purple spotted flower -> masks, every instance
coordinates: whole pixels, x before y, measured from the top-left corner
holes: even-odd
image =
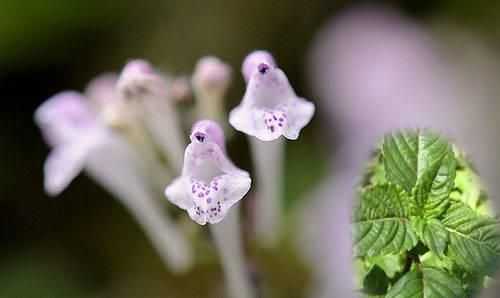
[[[170,201],[179,207],[187,211],[190,217],[200,225],[208,223],[214,224],[222,221],[229,211],[230,207],[241,199],[250,190],[251,180],[248,173],[236,167],[226,155],[223,131],[215,122],[208,120],[202,120],[194,124],[190,138],[191,142],[185,150],[184,163],[182,175],[174,180],[165,190],[165,194]]]
[[[315,108],[313,104],[297,96],[283,71],[277,67],[275,62],[270,53],[263,51],[255,51],[247,56],[243,64],[242,69],[244,77],[247,82],[247,86],[245,94],[240,105],[233,109],[230,114],[229,122],[236,130],[240,131],[264,141],[269,141],[277,139],[282,135],[288,139],[294,140],[298,138],[301,129],[309,123],[314,113]]]

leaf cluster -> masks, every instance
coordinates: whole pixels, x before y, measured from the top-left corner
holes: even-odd
[[[464,154],[441,136],[427,130],[393,131],[385,135],[376,157],[369,165],[364,184],[358,193],[352,215],[353,252],[355,259],[358,288],[366,295],[372,297],[471,297],[482,287],[486,277],[492,275],[500,262],[500,222],[491,216],[487,206],[487,198],[477,176]]]

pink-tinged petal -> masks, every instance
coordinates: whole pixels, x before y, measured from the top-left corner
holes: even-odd
[[[298,138],[301,129],[309,123],[314,113],[315,108],[313,104],[296,95],[286,76],[282,70],[270,64],[262,63],[254,66],[256,70],[250,75],[248,82],[246,91],[241,104],[230,112],[229,123],[237,130],[257,138],[263,141],[269,141],[274,140],[282,136],[294,140]]]
[[[83,169],[88,155],[91,148],[88,144],[76,143],[76,142],[55,147],[50,153],[44,164],[44,187],[46,192],[51,196],[55,196],[61,193],[70,183]]]
[[[213,121],[209,120],[201,120],[194,124],[191,132],[190,139],[192,143],[202,143],[206,144],[215,143],[224,154],[225,152],[225,146],[224,133],[221,127]]]
[[[183,174],[187,174],[198,177],[208,176],[209,177],[214,177],[222,173],[229,173],[237,175],[248,176],[248,173],[236,167],[226,155],[224,136],[223,130],[216,122],[209,120],[201,120],[194,124],[190,137],[191,143],[187,147],[185,151]]]
[[[124,109],[134,121],[141,123],[151,136],[162,152],[168,159],[175,171],[180,171],[182,167],[182,158],[185,145],[177,112],[168,93],[168,86],[163,76],[155,70],[148,62],[141,60],[133,60],[124,67],[117,84],[117,89],[119,94],[123,100]]]
[[[48,157],[44,165],[44,186],[47,193],[51,195],[56,195],[66,188],[73,179],[81,172],[85,165],[88,155],[100,144],[104,142],[106,133],[104,128],[97,120],[96,116],[91,108],[89,103],[80,93],[72,91],[66,91],[55,95],[43,103],[35,112],[35,121],[40,128],[48,144],[53,148]]]
[[[173,98],[175,102],[182,102],[187,100],[191,98],[192,97],[192,93],[189,79],[185,77],[180,77],[172,79],[171,79],[169,83],[169,89],[171,97]]]
[[[120,75],[117,85],[118,90],[125,98],[129,99],[151,97],[165,97],[167,92],[165,82],[161,76],[157,74],[151,65],[146,61],[137,59],[131,61],[125,66]]]
[[[203,120],[194,125],[191,136],[191,143],[186,148],[182,175],[166,188],[165,194],[170,201],[188,212],[189,216],[199,224],[203,225],[207,223],[217,223],[224,219],[232,205],[239,201],[250,190],[251,180],[248,173],[236,167],[225,154],[224,145],[224,138],[222,130],[215,122],[208,120]]]
[[[119,101],[119,97],[116,88],[118,77],[117,73],[105,73],[93,79],[87,86],[84,93],[87,97],[99,107],[102,108],[107,106],[111,104],[115,104]]]
[[[258,50],[249,54],[245,59],[242,65],[242,69],[241,70],[245,79],[247,82],[254,73],[259,70],[257,66],[261,64],[265,65],[269,65],[274,68],[278,67],[272,55],[268,52],[263,50]]]
[[[216,57],[210,56],[202,57],[197,63],[192,78],[192,82],[194,89],[198,91],[198,93],[214,93],[218,95],[222,95],[228,87],[231,81],[231,74],[232,72],[230,66],[226,64]]]
[[[40,128],[47,142],[52,146],[59,144],[68,142],[78,138],[87,131],[92,131],[95,127],[96,119],[89,104],[80,93],[73,91],[64,91],[53,96],[47,100],[35,110],[34,119],[36,123]]]

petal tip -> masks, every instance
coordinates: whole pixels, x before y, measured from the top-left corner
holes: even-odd
[[[242,65],[242,72],[246,82],[247,82],[253,73],[260,72],[265,72],[270,68],[275,68],[277,65],[274,58],[268,51],[262,50],[256,50],[246,56]]]

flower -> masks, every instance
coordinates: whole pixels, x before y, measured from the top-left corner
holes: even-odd
[[[103,109],[110,105],[118,103],[120,99],[116,90],[116,86],[118,79],[118,74],[109,72],[111,73],[105,73],[98,76],[89,82],[84,92],[86,96],[90,101],[100,109]]]
[[[174,271],[185,271],[192,263],[192,258],[190,246],[182,231],[169,218],[164,212],[155,197],[154,192],[148,179],[156,174],[151,175],[145,157],[124,137],[110,128],[100,121],[99,113],[93,110],[88,96],[74,91],[65,91],[55,95],[42,104],[35,112],[35,121],[39,126],[47,142],[52,148],[44,165],[44,179],[45,189],[48,194],[54,196],[62,192],[79,173],[84,171],[103,187],[114,195],[124,205],[140,224],[165,263]]]
[[[190,137],[191,141],[185,151],[183,170],[181,176],[176,178],[165,190],[166,197],[177,206],[187,211],[191,219],[202,225],[209,223],[214,224],[222,221],[228,213],[231,206],[240,200],[250,190],[251,180],[248,173],[236,167],[226,155],[223,132],[219,125],[210,120],[203,120],[194,124]]]
[[[197,63],[192,78],[192,84],[194,89],[206,96],[218,98],[222,97],[228,88],[231,81],[231,67],[215,57],[211,56],[202,57]]]
[[[144,60],[137,59],[131,61],[126,64],[121,73],[116,87],[125,99],[132,99],[144,97],[153,97],[155,98],[168,96],[164,80],[160,75],[156,73],[150,64]]]
[[[143,125],[162,152],[176,171],[180,171],[182,166],[182,155],[185,144],[182,135],[179,118],[173,100],[169,94],[167,83],[164,77],[153,69],[149,63],[143,60],[131,60],[124,68],[121,73],[117,83],[117,89],[119,94],[127,107],[127,111],[135,117],[135,124]]]
[[[247,86],[245,94],[240,105],[233,109],[230,114],[229,122],[236,130],[240,131],[264,141],[269,141],[277,139],[282,135],[288,139],[295,140],[299,137],[300,130],[309,123],[314,113],[315,108],[313,104],[297,96],[283,71],[275,66],[276,64],[269,53],[264,51],[255,51],[247,56],[243,64],[242,72],[247,82]]]
[[[47,143],[53,147],[44,165],[44,186],[47,193],[54,196],[63,191],[69,184],[83,169],[88,156],[94,149],[104,142],[106,133],[103,127],[100,126],[95,115],[86,99],[80,93],[73,91],[65,91],[55,95],[42,104],[35,112],[35,121],[41,129]]]
[[[258,65],[262,63],[267,64],[276,69],[277,65],[273,56],[269,52],[261,50],[253,52],[247,56],[242,65],[242,73],[246,82],[248,82],[252,74],[254,73],[255,69],[258,69]]]
[[[231,67],[216,57],[210,56],[205,56],[198,61],[193,74],[191,80],[196,101],[197,116],[201,119],[210,119],[215,121],[225,129],[227,125],[226,113],[224,110],[224,97],[227,91],[231,81],[232,75]]]

